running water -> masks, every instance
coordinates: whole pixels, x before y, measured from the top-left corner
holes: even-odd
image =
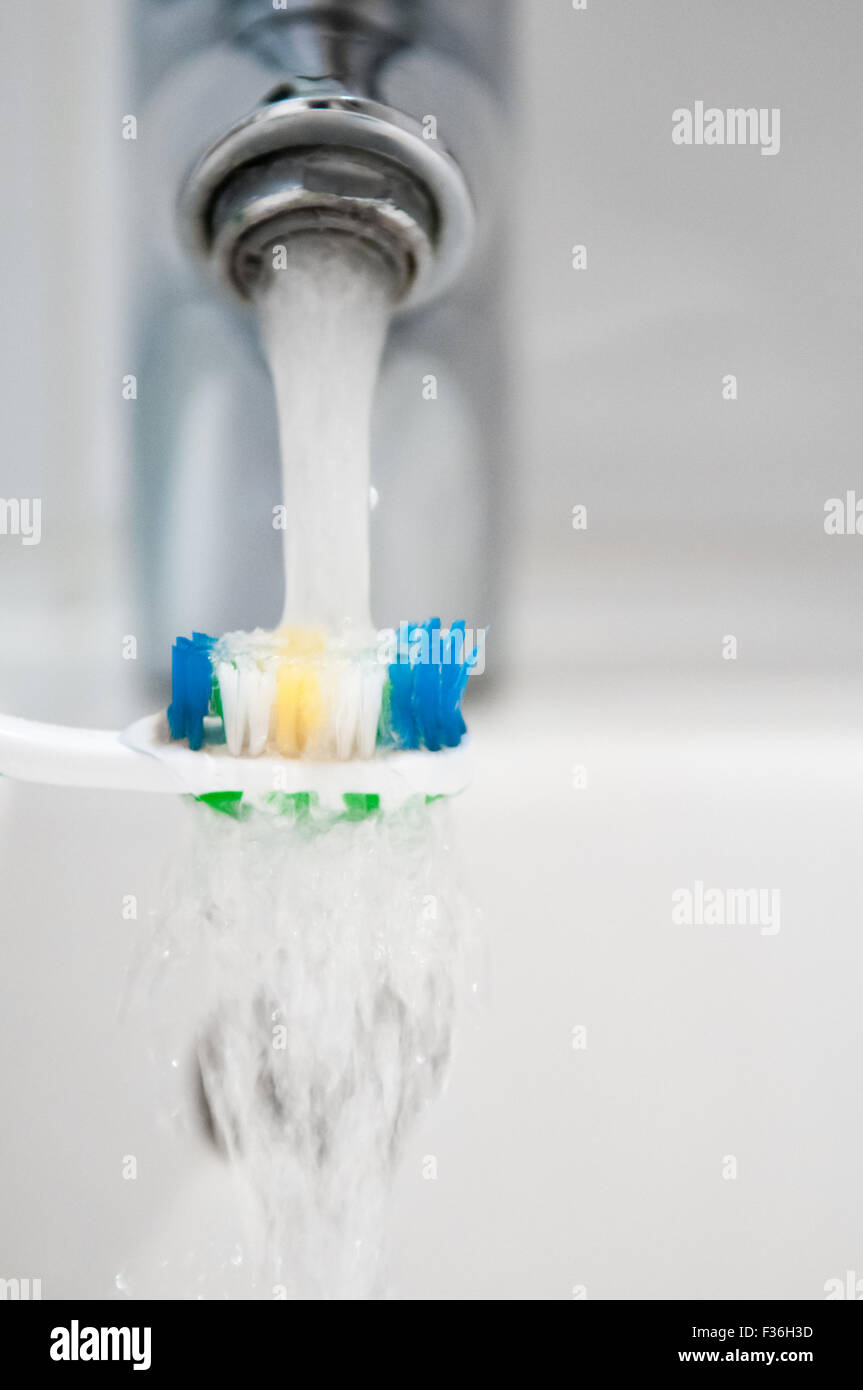
[[[198,1016],[181,1020],[183,1031],[195,1038],[213,1131],[254,1193],[263,1222],[263,1241],[256,1225],[244,1238],[247,1286],[253,1297],[304,1299],[371,1299],[387,1293],[382,1256],[389,1187],[414,1121],[442,1085],[449,1061],[455,1018],[472,991],[473,912],[462,893],[451,842],[448,804],[415,804],[389,816],[375,815],[358,822],[334,821],[308,813],[278,816],[256,811],[243,823],[194,805],[151,949],[160,974],[162,999],[195,997]],[[195,1276],[194,1292],[219,1284],[212,1273]]]
[[[370,427],[375,385],[393,306],[393,274],[377,254],[343,234],[316,232],[295,235],[273,253],[285,257],[264,280],[257,302],[260,329],[275,387],[282,450],[285,584],[284,626],[324,626],[336,635],[367,634],[371,627],[369,592]]]
[[[186,1030],[185,1048],[195,1046],[213,1131],[254,1193],[265,1233],[252,1260],[252,1297],[371,1299],[385,1291],[381,1262],[387,1192],[412,1123],[443,1082],[457,1009],[471,987],[463,954],[471,921],[452,865],[448,805],[419,798],[396,812],[335,816],[283,797],[277,809],[245,808],[242,820],[196,805],[190,807],[189,844],[181,846],[153,940],[154,961],[172,979],[191,981],[197,1017],[169,1004],[170,988],[163,992],[164,1009]],[[390,275],[372,253],[347,239],[319,232],[290,239],[284,267],[274,269],[257,301],[260,326],[276,389],[283,456],[285,531],[285,625],[325,626],[336,636],[369,640],[369,430],[375,383],[393,303]],[[205,1286],[197,1275],[187,1292],[198,1296]]]

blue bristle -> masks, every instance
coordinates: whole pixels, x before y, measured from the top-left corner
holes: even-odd
[[[478,658],[478,649],[465,657],[465,621],[454,623],[447,633],[442,633],[440,619],[433,619],[423,625],[406,625],[400,630],[399,661],[390,668],[390,724],[388,732],[396,746],[403,748],[426,748],[430,751],[457,746],[466,732],[466,725],[461,712],[461,701],[471,672]]]
[[[179,637],[172,648],[172,699],[167,711],[167,716],[171,737],[175,739],[182,739],[186,735],[185,689],[186,649],[190,645],[187,638]]]
[[[445,748],[456,748],[468,730],[461,709],[461,700],[473,665],[464,663],[464,624],[461,620],[450,627],[448,659],[443,666],[441,677],[441,741]]]
[[[216,640],[206,634],[194,633],[192,639],[179,636],[172,651],[172,700],[167,713],[171,736],[175,739],[187,738],[191,749],[200,750],[204,740],[204,721],[209,709],[212,681],[210,652]]]
[[[449,632],[449,641],[452,651],[453,661],[458,664],[462,663],[465,640],[465,629],[466,625],[463,619],[451,624]]]
[[[412,686],[413,678],[410,645],[415,628],[401,625],[399,629],[395,662],[389,666],[390,689],[389,716],[391,738],[398,748],[419,748],[419,733],[415,721],[412,706]]]
[[[394,663],[389,668],[391,693],[390,704],[390,719],[393,738],[397,746],[404,748],[419,748],[419,732],[414,717],[412,702],[413,671],[409,664]]]
[[[461,679],[465,632],[465,623],[461,621],[451,625],[449,635],[444,640],[440,701],[441,705],[440,727],[441,743],[447,747],[456,747],[466,731],[466,726],[460,710],[460,701],[464,686]]]
[[[426,659],[419,662],[414,669],[413,694],[413,704],[417,723],[424,746],[431,751],[438,751],[441,745],[440,728],[441,700],[441,668],[440,653],[435,651],[435,634],[440,632],[440,619],[432,619],[420,629],[425,635],[426,650],[424,654]]]

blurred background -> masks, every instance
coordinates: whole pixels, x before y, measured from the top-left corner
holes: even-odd
[[[439,311],[397,330],[381,394],[376,445],[376,617],[386,623],[395,604],[489,624],[489,670],[472,698],[476,783],[456,809],[467,872],[484,913],[492,971],[484,1007],[464,1030],[447,1095],[429,1111],[398,1181],[391,1231],[395,1296],[412,1299],[823,1298],[825,1282],[863,1268],[859,1173],[860,810],[863,538],[825,534],[825,503],[862,487],[858,134],[863,15],[851,0],[820,8],[801,0],[672,0],[636,7],[621,0],[464,3],[460,11],[497,102],[490,131],[499,190],[479,270]],[[43,499],[41,544],[0,535],[0,709],[33,718],[119,728],[162,700],[171,637],[187,627],[273,621],[279,601],[277,559],[256,530],[275,464],[273,412],[247,321],[211,296],[162,246],[179,147],[168,138],[195,99],[189,60],[209,8],[186,0],[49,0],[0,13],[0,93],[6,210],[0,233],[2,496]],[[179,811],[157,799],[0,784],[3,917],[1,1277],[42,1277],[44,1297],[105,1297],[130,1267],[145,1297],[182,1295],[181,1253],[201,1230],[231,1241],[230,1178],[201,1133],[178,1138],[161,1124],[144,1029],[116,1023],[126,969],[158,894]],[[695,883],[781,890],[782,930],[672,926],[671,894]],[[704,104],[781,109],[781,152],[672,144],[672,111]],[[440,375],[440,399],[423,403],[418,383],[427,370]],[[138,896],[139,921],[121,920],[122,895]],[[122,1181],[123,1155],[139,1156],[139,1180]],[[138,636],[138,660],[121,659],[127,634]],[[126,115],[138,117],[137,140],[122,139]],[[137,400],[122,398],[126,375],[137,376]],[[422,1178],[427,1154],[438,1158],[437,1180]]]

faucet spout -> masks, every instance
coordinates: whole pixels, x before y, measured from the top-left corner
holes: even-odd
[[[237,41],[263,59],[278,78],[258,103],[202,154],[184,182],[179,201],[181,235],[188,250],[234,293],[245,299],[253,297],[271,247],[294,234],[318,228],[359,238],[375,248],[395,274],[399,307],[412,307],[436,297],[455,281],[468,259],[474,238],[473,202],[462,169],[420,121],[376,98],[375,75],[379,65],[407,41],[402,35],[370,26],[361,11],[353,15],[333,6],[303,7],[260,20],[239,35]]]

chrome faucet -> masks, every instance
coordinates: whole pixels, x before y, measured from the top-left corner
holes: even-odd
[[[491,0],[138,0],[131,46],[141,65],[149,175],[142,185],[141,322],[136,464],[144,627],[155,674],[164,670],[176,631],[272,624],[281,602],[280,537],[270,521],[280,493],[274,405],[247,307],[270,247],[314,226],[361,238],[387,259],[399,286],[399,309],[379,392],[372,476],[380,502],[373,524],[373,607],[382,625],[438,613],[480,627],[494,617],[496,470],[505,437],[500,401],[505,394],[499,308],[500,236],[495,213],[495,170],[504,143],[494,93],[501,88],[506,3]]]

